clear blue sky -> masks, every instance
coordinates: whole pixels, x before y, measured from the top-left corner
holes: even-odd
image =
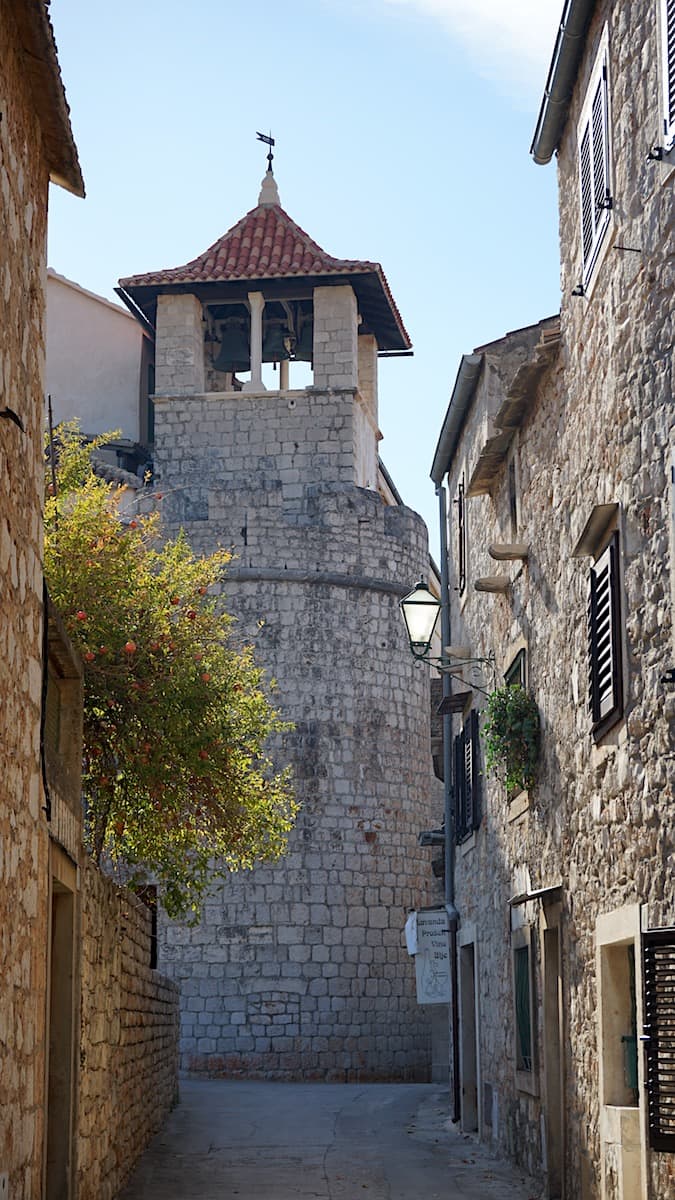
[[[52,19],[87,191],[86,201],[51,188],[48,264],[80,285],[111,298],[119,276],[182,264],[202,252],[256,203],[266,158],[254,132],[271,130],[276,139],[275,173],[283,207],[329,254],[381,262],[416,350],[414,358],[380,362],[381,454],[405,501],[427,519],[432,550],[437,551],[437,504],[428,472],[460,357],[475,346],[555,312],[560,304],[555,166],[535,167],[528,153],[563,0],[289,0],[134,0],[103,4],[85,0],[51,0]]]

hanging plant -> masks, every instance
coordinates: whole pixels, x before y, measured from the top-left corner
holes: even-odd
[[[488,695],[487,716],[484,726],[486,745],[486,766],[489,771],[494,771],[502,777],[508,792],[512,792],[530,788],[534,782],[540,747],[540,721],[538,709],[532,696],[519,683],[500,688]]]

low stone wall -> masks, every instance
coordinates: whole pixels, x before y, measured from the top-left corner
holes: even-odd
[[[111,1200],[118,1193],[142,1151],[160,1127],[177,1098],[178,987],[150,967],[151,921],[149,910],[132,894],[120,889],[88,863],[82,868],[81,1015],[80,1064],[78,1104],[78,1200]]]

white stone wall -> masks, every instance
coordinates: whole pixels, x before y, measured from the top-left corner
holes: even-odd
[[[429,750],[428,676],[411,661],[398,611],[398,599],[428,564],[426,531],[420,518],[405,508],[387,508],[377,494],[354,486],[353,393],[311,390],[305,393],[167,398],[157,404],[157,472],[169,527],[183,524],[194,547],[232,546],[237,555],[224,586],[226,608],[238,617],[240,637],[254,639],[258,658],[278,681],[277,703],[296,728],[278,741],[279,762],[292,761],[302,810],[285,860],[230,879],[212,889],[198,928],[167,924],[162,937],[162,965],[182,985],[182,1065],[197,1070],[282,1078],[428,1079],[431,1061],[429,1016],[416,1006],[413,965],[403,946],[402,930],[408,910],[430,900],[429,852],[417,847],[417,832],[440,822],[442,804],[434,798]]]
[[[98,434],[120,428],[122,436],[133,441],[141,441],[140,410],[141,388],[148,383],[140,377],[144,336],[139,324],[128,311],[82,288],[50,270],[47,279],[47,309],[46,326],[47,348],[45,391],[51,396],[55,424],[78,417],[82,430],[89,434]]]

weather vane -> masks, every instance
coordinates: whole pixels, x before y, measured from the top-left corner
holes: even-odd
[[[272,148],[275,144],[275,139],[270,135],[272,134],[266,135],[257,131],[257,139],[268,145],[269,149],[267,156],[268,164],[268,170],[272,171],[273,152]]]

